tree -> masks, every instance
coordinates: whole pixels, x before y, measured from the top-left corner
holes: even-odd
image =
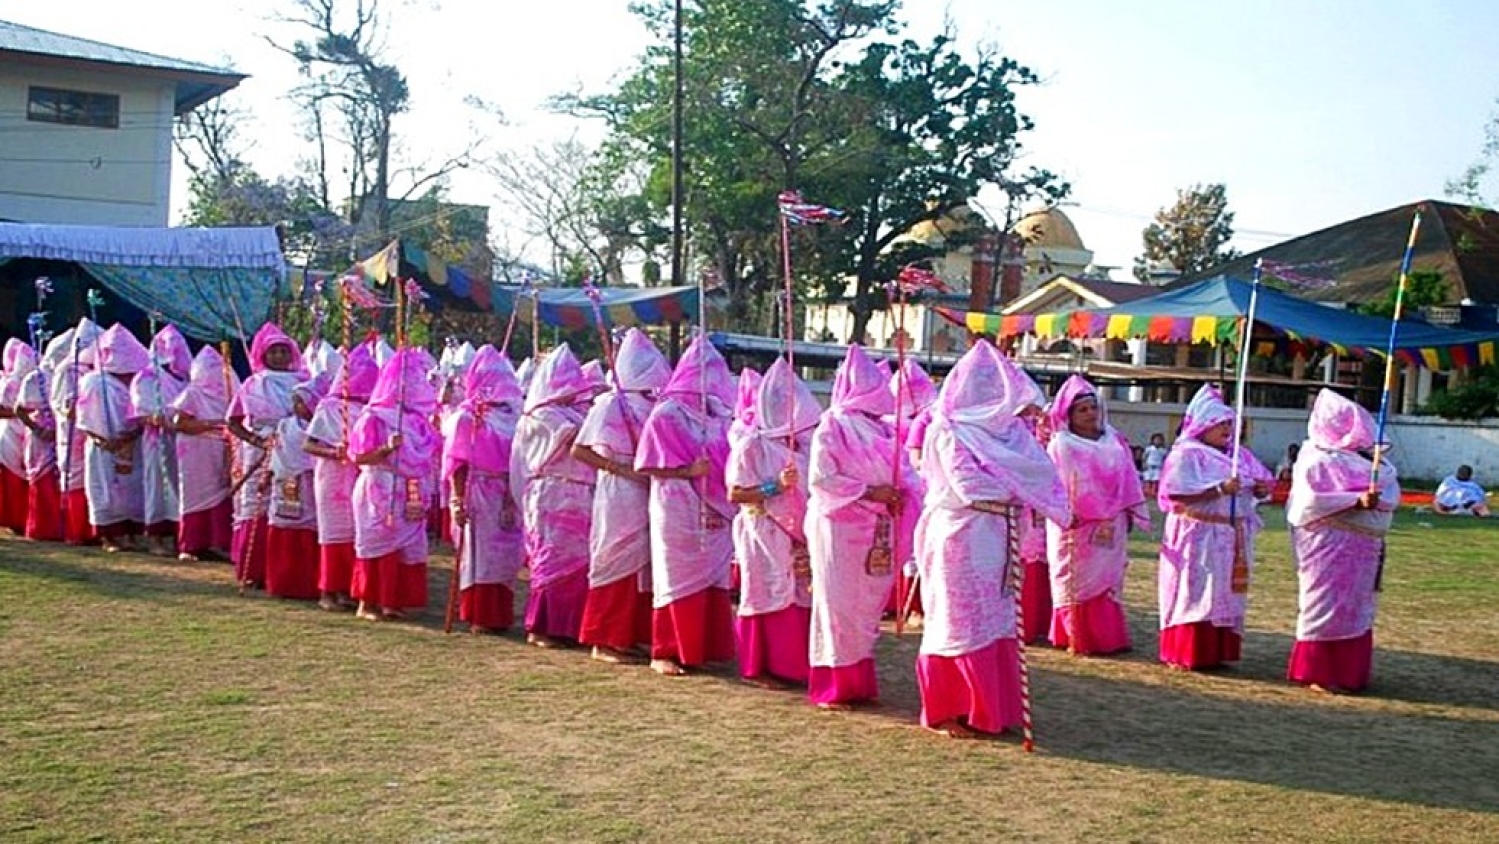
[[[770,327],[772,292],[780,287],[781,247],[775,196],[784,189],[800,189],[807,200],[848,210],[846,226],[798,229],[793,246],[799,288],[839,291],[853,275],[858,329],[873,310],[875,283],[893,275],[885,250],[915,224],[944,215],[974,195],[985,181],[1064,188],[1047,174],[1006,179],[1019,151],[1017,136],[1031,125],[1015,111],[1012,87],[1035,81],[1027,69],[988,53],[972,63],[958,54],[945,34],[929,44],[891,40],[900,31],[894,0],[698,0],[685,8],[687,222],[692,252],[728,289],[732,324]],[[635,7],[662,43],[647,50],[636,73],[609,95],[561,99],[563,109],[604,119],[610,128],[604,158],[648,162],[644,193],[655,220],[663,218],[670,200],[670,122],[672,73],[670,44],[672,3],[654,0]]]
[[[174,128],[174,143],[189,170],[189,202],[182,222],[192,226],[278,226],[287,258],[298,265],[324,267],[341,265],[351,236],[347,225],[321,201],[316,190],[303,179],[295,177],[266,178],[245,161],[238,128],[251,119],[247,113],[220,98],[179,118]]]
[[[1413,270],[1408,274],[1406,290],[1402,302],[1404,314],[1409,314],[1428,306],[1447,304],[1450,300],[1450,290],[1441,272],[1430,270]],[[1356,312],[1390,319],[1394,317],[1398,287],[1398,279],[1393,279],[1384,299],[1377,302],[1351,306]]]
[[[1484,139],[1477,157],[1464,171],[1461,175],[1449,181],[1446,185],[1446,194],[1459,199],[1472,206],[1491,207],[1495,204],[1484,196],[1484,188],[1494,164],[1499,158],[1499,109],[1491,113],[1484,127]]]
[[[1233,236],[1233,213],[1227,210],[1226,188],[1223,184],[1197,185],[1178,191],[1176,204],[1157,212],[1154,222],[1143,231],[1144,253],[1135,260],[1134,275],[1141,281],[1148,281],[1152,264],[1166,264],[1185,276],[1237,257],[1237,251],[1226,246]]]
[[[441,182],[447,174],[468,166],[478,142],[438,166],[398,169],[394,163],[396,144],[394,120],[410,108],[410,91],[404,75],[386,56],[384,37],[388,26],[376,0],[293,0],[294,12],[282,20],[302,27],[310,36],[286,46],[269,39],[271,45],[294,58],[308,82],[292,93],[307,115],[309,135],[315,146],[314,158],[309,164],[320,201],[330,208],[340,199],[347,203],[346,220],[368,234],[372,243],[383,242],[391,233],[392,200],[404,201]],[[347,175],[342,198],[332,195],[329,174],[341,170]],[[398,175],[406,175],[404,192],[392,197],[392,186]],[[345,145],[348,156],[338,157],[329,143]]]

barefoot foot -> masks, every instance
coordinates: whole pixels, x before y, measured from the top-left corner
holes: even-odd
[[[678,677],[687,675],[687,671],[680,665],[673,660],[665,659],[653,659],[650,663],[651,670],[661,675],[666,676]]]

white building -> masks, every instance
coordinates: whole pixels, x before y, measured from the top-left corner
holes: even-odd
[[[31,223],[139,226],[164,226],[168,223],[173,120],[235,87],[246,77],[233,71],[160,56],[0,21],[0,192],[0,220]]]
[[[963,207],[940,219],[918,224],[903,239],[943,251],[931,263],[935,272],[953,290],[950,294],[926,297],[903,311],[879,310],[872,315],[862,344],[875,348],[893,348],[902,327],[909,339],[907,349],[918,352],[960,353],[969,346],[966,329],[947,322],[934,312],[932,305],[963,312],[969,308],[971,291],[978,285],[988,285],[995,301],[983,310],[1001,308],[1032,293],[1052,279],[1061,276],[1079,279],[1093,277],[1093,252],[1087,249],[1070,219],[1057,207],[1039,207],[1025,214],[1012,228],[1014,242],[1022,246],[1019,255],[997,256],[998,234],[972,209]],[[853,329],[854,317],[848,304],[809,305],[806,313],[804,340],[847,342]],[[948,240],[959,231],[969,235],[976,227],[979,235],[965,237],[963,245],[949,247]]]

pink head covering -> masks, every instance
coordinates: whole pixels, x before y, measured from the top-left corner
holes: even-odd
[[[82,317],[73,332],[72,342],[73,348],[68,349],[68,363],[72,363],[75,354],[79,364],[84,367],[91,368],[95,366],[96,343],[103,333],[97,324],[87,317]]]
[[[608,389],[606,374],[603,365],[597,360],[592,360],[582,366],[581,371],[593,395],[601,393]]]
[[[268,351],[276,345],[285,345],[291,354],[291,361],[287,368],[288,371],[296,372],[304,369],[302,354],[296,343],[275,324],[268,322],[259,329],[251,342],[250,361],[252,372],[260,372],[268,368],[264,359]]]
[[[23,365],[23,360],[29,360],[34,367],[36,358],[35,352],[24,342],[17,338],[10,338],[5,343],[3,353],[3,370],[5,374],[12,375],[17,374],[17,367]]]
[[[405,411],[425,417],[430,416],[437,408],[437,393],[427,377],[428,370],[420,350],[408,348],[396,352],[380,370],[379,376],[368,402],[369,407]]]
[[[1075,403],[1085,397],[1093,397],[1098,404],[1100,416],[1100,428],[1107,425],[1106,405],[1094,385],[1081,376],[1074,374],[1067,379],[1058,391],[1047,412],[1048,423],[1051,431],[1068,430],[1070,421],[1070,410]]]
[[[882,361],[877,364],[869,358],[861,346],[850,345],[844,360],[836,372],[831,397],[831,409],[847,412],[861,412],[875,416],[888,416],[894,413],[894,401],[890,387],[890,374],[887,365]]]
[[[226,385],[223,356],[211,345],[204,345],[190,363],[188,377],[189,387],[206,398],[217,402],[215,414],[221,417],[232,393],[239,388],[238,379],[231,371]]]
[[[525,398],[525,412],[529,413],[543,406],[557,404],[571,404],[579,394],[589,392],[591,388],[577,360],[567,344],[563,343],[549,352],[534,372]]]
[[[911,358],[906,358],[901,367],[894,375],[891,381],[891,390],[900,406],[900,410],[906,419],[911,419],[929,408],[936,399],[937,389],[930,377],[917,361]]]
[[[1047,405],[1045,393],[1030,375],[1017,363],[995,347],[1006,397],[1006,410],[1012,415],[1019,414],[1028,407],[1043,408]],[[987,339],[983,343],[993,345]]]
[[[1204,432],[1219,424],[1234,421],[1234,412],[1223,400],[1217,388],[1212,385],[1205,384],[1199,390],[1187,407],[1182,424],[1182,436],[1193,439],[1199,439]]]
[[[334,377],[332,373],[325,371],[312,378],[299,382],[292,390],[293,398],[300,397],[310,413],[315,411],[318,405],[329,393]]]
[[[1357,452],[1372,448],[1375,444],[1377,426],[1373,417],[1366,409],[1334,391],[1324,388],[1317,394],[1308,423],[1308,439],[1317,447],[1328,450]]]
[[[756,424],[757,408],[759,392],[762,381],[760,373],[746,366],[739,374],[734,412],[735,421],[746,428],[754,428]]]
[[[695,408],[706,391],[710,413],[720,416],[731,415],[734,407],[736,389],[733,377],[725,361],[704,334],[699,333],[686,349],[661,393],[662,398],[672,397]]]
[[[469,363],[465,376],[465,407],[472,409],[481,404],[496,405],[509,403],[518,414],[522,401],[523,395],[513,369],[508,359],[502,355],[491,345],[486,344],[478,349]]]
[[[821,408],[808,386],[798,377],[784,358],[778,358],[760,380],[755,400],[754,426],[764,435],[774,438],[782,438],[796,435],[815,427],[821,418]]]
[[[150,349],[152,359],[169,373],[178,378],[188,377],[193,358],[184,337],[174,325],[168,324],[162,327],[152,339]]]
[[[946,419],[954,422],[984,425],[997,425],[1007,418],[1013,418],[1012,399],[1008,392],[1002,356],[992,344],[981,340],[973,345],[952,369],[944,381],[937,400],[937,412]]]
[[[375,360],[372,346],[366,342],[355,347],[349,354],[330,385],[328,395],[360,402],[367,401],[379,378],[380,370]]]
[[[133,375],[147,368],[150,364],[150,353],[122,324],[116,323],[99,336],[98,347],[99,363],[104,372],[117,375]]]
[[[660,392],[671,378],[672,370],[670,365],[648,336],[638,329],[632,328],[624,336],[616,350],[614,375],[620,388],[627,392]]]

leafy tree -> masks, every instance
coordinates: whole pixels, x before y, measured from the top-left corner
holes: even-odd
[[[282,20],[300,27],[308,36],[286,45],[271,41],[271,45],[294,58],[307,81],[292,94],[307,116],[309,135],[316,151],[308,167],[322,205],[332,208],[339,201],[347,202],[346,220],[368,235],[368,243],[383,242],[392,232],[393,205],[420,195],[452,172],[470,165],[477,142],[440,165],[400,168],[395,163],[397,143],[393,122],[411,107],[409,85],[395,62],[388,58],[384,41],[388,25],[377,0],[292,0],[293,12]],[[332,190],[330,174],[341,171],[347,179],[337,198]],[[393,184],[402,181],[405,190],[393,197]]]
[[[1441,272],[1430,270],[1412,270],[1407,279],[1407,286],[1402,306],[1406,315],[1426,306],[1447,304],[1450,300],[1450,290]],[[1354,306],[1352,309],[1364,314],[1393,318],[1398,288],[1398,278],[1393,280],[1384,298],[1377,302]]]
[[[1484,127],[1484,139],[1477,157],[1459,176],[1449,180],[1446,186],[1446,193],[1471,205],[1488,208],[1493,207],[1494,203],[1484,196],[1484,189],[1496,160],[1499,160],[1499,109],[1491,113]]]
[[[1457,387],[1434,393],[1421,409],[1422,413],[1454,419],[1478,419],[1499,416],[1499,367],[1488,365],[1471,371],[1471,380]]]
[[[1233,236],[1233,213],[1227,210],[1226,188],[1223,184],[1197,185],[1185,190],[1178,190],[1175,205],[1157,212],[1154,222],[1142,232],[1144,253],[1135,260],[1134,275],[1142,281],[1149,281],[1151,264],[1166,264],[1183,274],[1191,274],[1236,257],[1239,252],[1226,246]]]
[[[894,275],[884,250],[916,224],[945,215],[990,182],[1020,185],[1024,191],[1065,188],[1040,170],[1021,178],[1007,177],[1020,148],[1016,137],[1031,126],[1014,108],[1013,88],[1035,81],[1026,69],[987,52],[972,62],[959,55],[946,34],[927,44],[893,40],[900,30],[895,0],[696,0],[684,8],[685,56],[686,215],[692,251],[701,266],[722,281],[729,295],[732,324],[770,328],[782,270],[780,229],[775,196],[783,189],[799,189],[807,200],[847,210],[847,224],[797,229],[792,242],[799,288],[831,294],[853,281],[860,330],[878,300],[875,284]],[[672,3],[652,0],[634,7],[661,42],[647,50],[636,73],[610,94],[559,100],[561,108],[606,120],[611,132],[600,161],[618,172],[644,162],[643,196],[655,221],[663,218],[670,202],[671,48]],[[660,248],[647,236],[642,249]]]

